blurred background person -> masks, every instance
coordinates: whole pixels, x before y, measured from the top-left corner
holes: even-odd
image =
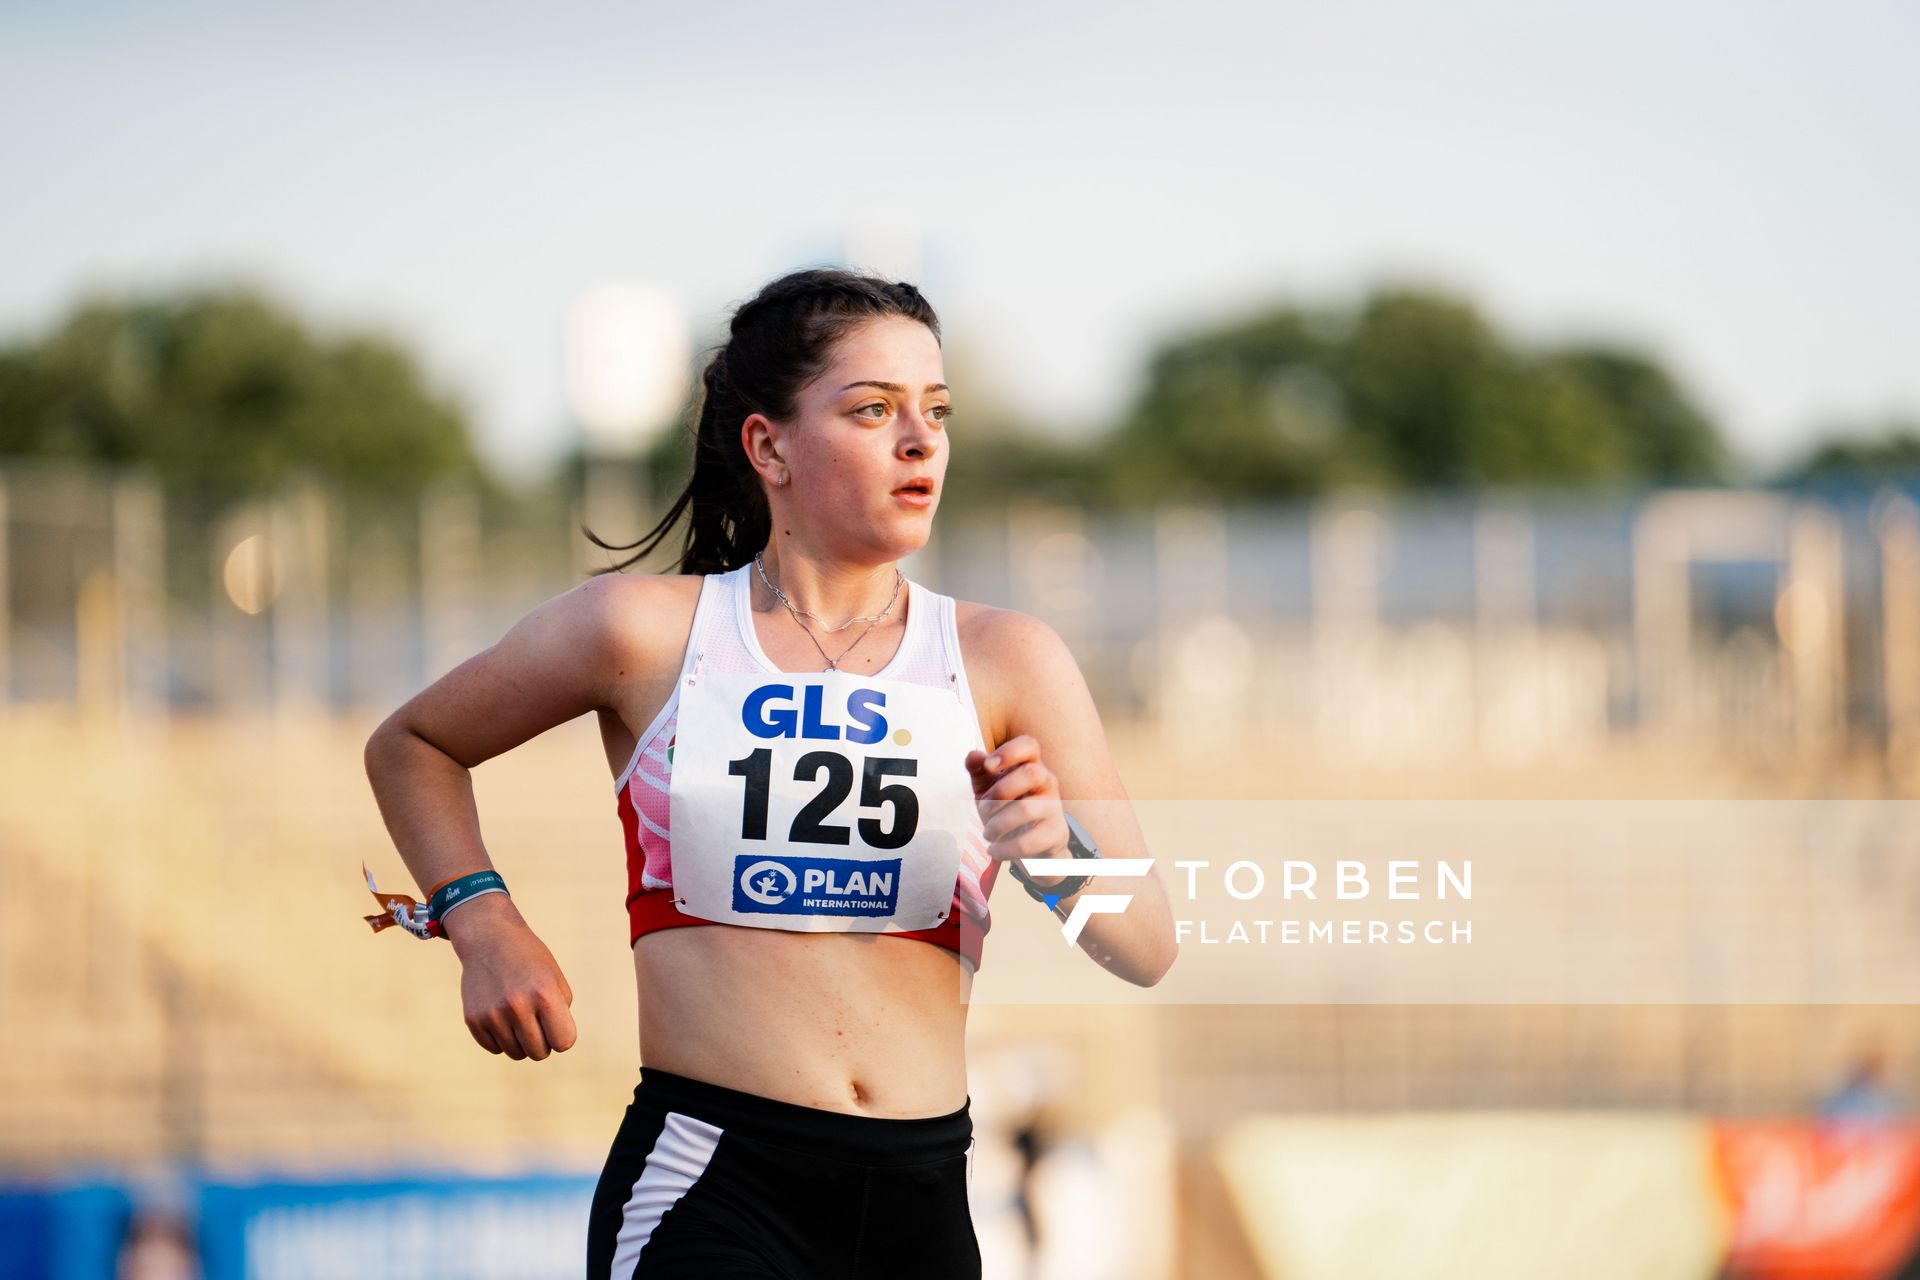
[[[1819,1101],[1818,1114],[1825,1121],[1836,1123],[1879,1123],[1903,1120],[1908,1114],[1909,1104],[1903,1091],[1894,1086],[1889,1075],[1889,1065],[1885,1049],[1877,1045],[1870,1045],[1859,1051],[1849,1064],[1841,1081]]]
[[[116,1280],[199,1280],[202,1276],[192,1223],[184,1215],[163,1210],[140,1210],[130,1220],[121,1244],[115,1274]]]

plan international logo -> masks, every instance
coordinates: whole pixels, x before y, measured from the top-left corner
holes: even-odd
[[[761,914],[887,916],[896,911],[901,859],[856,860],[793,856],[762,857],[743,855],[736,857],[733,910]]]
[[[1100,859],[1095,862],[1068,857],[1019,859],[1020,865],[1029,875],[1040,877],[1061,877],[1096,874],[1100,877],[1142,877],[1149,874],[1153,863],[1151,858]],[[1076,896],[1072,909],[1061,925],[1067,945],[1074,945],[1086,923],[1093,915],[1122,913],[1131,902],[1131,894],[1090,893],[1083,891]],[[1057,895],[1047,895],[1045,901],[1050,910],[1058,906]]]

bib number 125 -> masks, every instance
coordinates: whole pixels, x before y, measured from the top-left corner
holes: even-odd
[[[885,782],[887,776],[916,776],[918,764],[915,758],[865,757],[859,805],[867,810],[893,806],[893,826],[885,828],[879,819],[865,816],[858,819],[859,834],[870,847],[889,850],[901,848],[915,836],[919,817],[919,798],[907,784]],[[854,767],[849,757],[829,750],[814,750],[799,756],[792,777],[799,782],[817,781],[824,771],[825,784],[794,817],[788,837],[791,842],[833,845],[850,845],[850,827],[825,821],[851,793]],[[729,763],[728,774],[746,779],[740,836],[745,840],[766,840],[772,763],[772,749],[763,747]]]

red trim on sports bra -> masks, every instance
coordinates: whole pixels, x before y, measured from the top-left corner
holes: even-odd
[[[721,923],[682,913],[675,904],[672,888],[640,890],[629,894],[630,946],[646,934],[660,929]],[[893,932],[889,936],[930,943],[954,952],[971,963],[977,972],[981,959],[985,932],[977,922],[956,912],[944,923],[931,929]],[[999,869],[996,862],[982,875],[982,893],[987,895]]]

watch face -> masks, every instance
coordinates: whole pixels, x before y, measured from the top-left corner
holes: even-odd
[[[1062,813],[1069,831],[1068,847],[1073,857],[1080,858],[1100,858],[1099,850],[1081,824],[1070,814]]]

